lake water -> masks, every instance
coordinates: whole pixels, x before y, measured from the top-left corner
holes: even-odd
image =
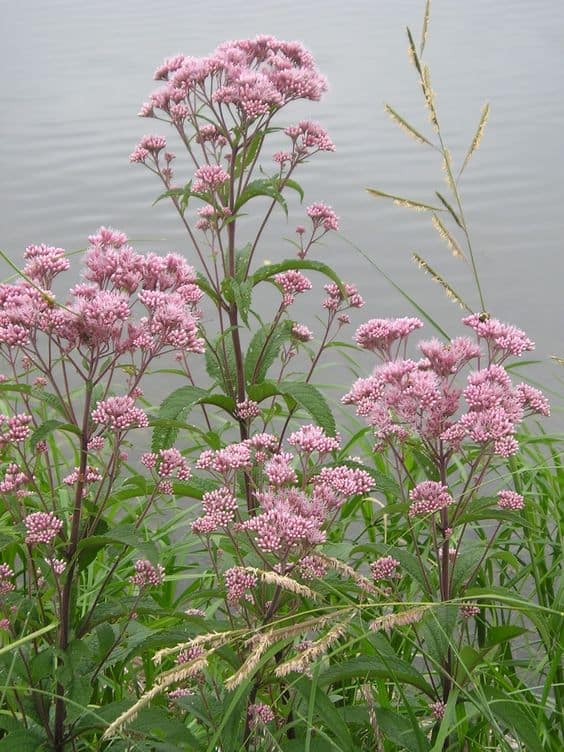
[[[0,140],[2,236],[0,247],[17,261],[27,244],[44,242],[74,251],[84,247],[87,236],[103,223],[124,230],[140,249],[191,251],[170,206],[150,204],[160,189],[147,172],[127,162],[138,137],[162,125],[135,117],[140,105],[155,87],[151,74],[164,58],[179,52],[203,56],[223,40],[269,33],[284,39],[300,39],[314,54],[331,87],[324,100],[284,111],[284,124],[307,115],[327,126],[338,151],[315,158],[300,174],[307,202],[326,201],[340,214],[342,233],[356,243],[450,331],[459,312],[409,260],[416,249],[476,305],[468,269],[454,260],[430,227],[429,218],[372,198],[363,189],[370,186],[428,201],[444,186],[439,159],[406,137],[382,110],[386,101],[420,128],[429,130],[413,68],[408,64],[405,25],[411,25],[418,39],[424,0],[325,0],[234,3],[216,0],[198,4],[177,0],[111,0],[28,0],[24,3],[3,3],[4,36],[0,51],[2,104]],[[564,269],[563,237],[564,7],[562,0],[434,0],[427,53],[440,116],[454,159],[462,157],[475,129],[482,103],[490,101],[491,115],[485,137],[461,185],[489,311],[526,329],[537,343],[537,355],[545,361],[552,354],[564,355],[562,282]],[[347,280],[357,283],[367,302],[359,321],[374,316],[411,314],[409,307],[363,258],[336,236],[314,255],[335,266]],[[288,222],[280,215],[260,250],[260,259],[279,259],[286,252],[279,239],[303,219],[303,208],[293,201]],[[561,380],[562,368],[547,362],[532,374],[555,388]]]

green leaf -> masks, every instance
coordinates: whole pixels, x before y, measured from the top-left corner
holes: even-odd
[[[503,727],[509,727],[524,744],[528,752],[543,752],[543,747],[537,733],[535,725],[524,701],[520,699],[520,695],[516,694],[515,699],[495,688],[486,686],[482,688],[487,700],[489,709],[498,722]]]
[[[314,385],[304,382],[291,382],[283,381],[278,384],[279,393],[286,397],[289,397],[309,413],[316,423],[325,430],[328,435],[333,436],[336,434],[336,424],[328,403],[320,391]]]
[[[234,175],[237,179],[241,174],[253,161],[261,145],[265,135],[263,130],[257,130],[250,140],[245,144],[245,148],[241,147],[240,148],[237,154],[234,167]]]
[[[374,679],[381,679],[393,682],[407,683],[420,689],[433,699],[435,695],[433,688],[418,671],[406,662],[398,658],[393,658],[386,656],[379,657],[365,656],[358,656],[350,660],[332,666],[318,677],[320,684],[333,684],[339,682],[348,682],[355,679],[367,680]]]
[[[235,205],[234,212],[238,213],[241,208],[251,199],[260,196],[272,198],[282,207],[286,215],[288,215],[287,204],[279,189],[279,179],[276,175],[275,177],[257,179],[248,184],[246,188],[240,196]]]
[[[43,440],[51,433],[57,430],[61,430],[72,433],[76,435],[80,435],[80,430],[75,425],[59,421],[54,419],[52,420],[47,420],[34,431],[30,439],[30,445],[34,451],[39,441]]]
[[[303,202],[304,198],[304,192],[301,186],[295,181],[291,179],[285,179],[284,183],[284,187],[287,187],[295,191],[299,194],[300,198],[300,202]]]
[[[452,634],[456,624],[458,613],[458,606],[451,604],[440,604],[436,608],[430,609],[425,614],[421,625],[418,630],[423,639],[425,648],[438,664],[442,663],[448,651],[449,647],[452,647]]]
[[[34,732],[22,729],[21,731],[17,731],[9,734],[0,741],[0,752],[38,752],[45,749],[43,740]]]
[[[34,682],[38,682],[42,679],[52,675],[54,667],[54,652],[52,647],[48,646],[40,652],[34,655],[30,663],[31,676]]]
[[[429,748],[429,744],[422,734],[417,735],[412,724],[408,719],[389,709],[381,707],[376,707],[375,710],[377,722],[380,729],[385,737],[402,748],[409,750],[409,752],[426,752]]]
[[[315,708],[319,717],[339,742],[340,748],[345,752],[349,751],[354,752],[355,748],[354,742],[349,730],[340,715],[335,712],[335,707],[327,696],[325,692],[318,687],[314,687],[314,692],[312,693],[313,682],[309,679],[302,677],[296,681],[293,685],[303,697],[306,703],[310,703],[313,693],[313,700]]]
[[[189,385],[187,385],[174,391],[166,397],[160,405],[157,420],[170,421],[180,421],[184,418],[190,407],[202,397],[207,395],[207,392],[203,389]],[[177,427],[173,424],[156,424],[153,432],[151,448],[153,452],[157,452],[161,449],[166,449],[171,447],[174,443],[178,434],[179,427]]]
[[[277,359],[283,344],[291,339],[292,322],[285,320],[277,325],[271,335],[271,326],[262,326],[253,336],[247,348],[244,365],[246,381],[248,385],[258,384],[264,381],[269,369]]]
[[[488,628],[486,639],[486,646],[490,647],[507,642],[529,631],[524,627],[512,624],[505,624],[503,625],[492,626]]]
[[[343,283],[340,278],[332,268],[322,262],[315,261],[307,259],[290,259],[279,263],[266,265],[260,268],[250,277],[254,286],[259,283],[272,277],[276,274],[286,271],[303,269],[315,271],[325,275],[339,287],[343,296],[345,295]]]
[[[253,286],[251,280],[246,280],[238,281],[231,277],[227,277],[222,281],[221,288],[222,294],[226,301],[230,303],[235,303],[245,325],[249,326],[248,315],[252,300],[252,292]]]

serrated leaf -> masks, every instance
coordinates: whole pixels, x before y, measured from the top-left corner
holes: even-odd
[[[32,434],[30,441],[31,447],[34,451],[38,442],[43,440],[50,434],[55,431],[60,430],[78,435],[80,436],[80,430],[75,425],[52,419],[46,421],[37,428]]]
[[[244,365],[246,382],[249,386],[263,382],[269,369],[273,364],[278,356],[283,344],[291,339],[292,322],[286,320],[279,323],[271,334],[271,326],[262,326],[253,336],[247,348]]]
[[[437,664],[441,664],[447,654],[450,647],[452,647],[452,635],[457,621],[458,611],[458,606],[451,604],[441,604],[434,608],[428,610],[424,616],[418,630],[423,639],[424,645],[427,652],[433,657]]]
[[[280,394],[291,397],[298,405],[308,412],[317,424],[330,436],[335,436],[336,432],[336,426],[335,421],[328,403],[322,393],[314,385],[304,382],[294,382],[284,381],[277,384]]]
[[[283,209],[287,217],[288,211],[286,202],[281,193],[278,186],[279,182],[279,177],[272,177],[268,178],[260,178],[251,182],[239,197],[233,211],[237,213],[247,202],[253,198],[262,196],[271,198],[277,202]]]
[[[304,191],[300,185],[295,181],[291,179],[285,179],[284,183],[284,187],[287,187],[295,191],[299,194],[300,198],[300,202],[303,202],[304,196]]]

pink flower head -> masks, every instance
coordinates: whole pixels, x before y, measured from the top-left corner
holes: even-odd
[[[294,270],[288,270],[274,275],[274,280],[281,288],[283,292],[283,305],[287,306],[294,302],[295,295],[312,289],[312,284],[310,280],[298,271]]]
[[[291,453],[283,453],[276,454],[269,460],[265,463],[265,473],[271,485],[276,486],[281,486],[287,484],[293,484],[297,483],[297,476],[291,464],[293,457]]]
[[[84,482],[89,483],[101,481],[103,479],[101,473],[95,468],[87,465],[86,471],[83,478]],[[63,483],[70,485],[77,483],[80,477],[80,467],[75,467],[74,471],[63,479]]]
[[[301,342],[307,342],[313,340],[313,334],[310,329],[306,326],[302,324],[295,323],[292,327],[291,331],[293,338]]]
[[[381,557],[374,561],[370,566],[373,579],[377,581],[398,577],[399,576],[395,569],[400,566],[400,562],[390,556],[384,556],[386,557]]]
[[[257,578],[255,574],[246,570],[241,567],[234,567],[225,571],[224,576],[227,588],[227,599],[232,604],[237,604],[243,597],[247,600],[252,600],[252,596],[247,591],[255,586],[257,582]]]
[[[518,447],[514,434],[517,426],[524,416],[522,394],[512,387],[510,378],[503,367],[495,363],[487,368],[470,374],[464,394],[469,407],[468,412],[462,415],[460,419],[442,434],[443,439],[457,446],[466,435],[474,441],[482,444],[493,442],[494,453],[507,457],[515,453]]]
[[[237,502],[227,487],[222,487],[213,491],[204,493],[202,501],[205,515],[195,520],[192,526],[192,531],[198,533],[206,535],[220,528],[225,528],[228,524],[234,520],[237,509]]]
[[[416,486],[410,491],[409,496],[412,502],[409,509],[409,516],[421,515],[427,516],[446,508],[450,504],[454,503],[454,500],[448,491],[448,488],[440,483],[433,481],[423,481]]]
[[[271,708],[271,707],[263,703],[255,703],[250,705],[249,706],[248,711],[249,717],[249,721],[251,728],[257,728],[258,726],[267,724],[273,721],[275,717],[274,713]]]
[[[420,342],[418,346],[420,350],[427,360],[430,368],[440,376],[445,377],[459,372],[461,368],[473,359],[479,357],[481,348],[468,338],[464,337],[454,338],[449,344],[442,343],[436,339]]]
[[[66,568],[66,564],[65,560],[53,557],[47,557],[45,560],[55,575],[59,576],[64,573]]]
[[[522,495],[510,490],[502,490],[497,493],[498,499],[498,507],[505,510],[520,510],[524,508],[524,499]]]
[[[391,345],[398,340],[405,340],[412,331],[423,326],[423,324],[418,318],[405,317],[394,319],[372,319],[360,326],[357,330],[355,336],[355,340],[360,347],[370,350],[378,354],[384,358],[392,358]]]
[[[133,399],[128,396],[117,396],[108,398],[102,401],[98,401],[95,409],[92,413],[92,418],[95,423],[103,425],[116,431],[120,431],[127,430],[134,427],[148,427],[148,419],[146,414],[141,409],[136,407]]]
[[[333,490],[342,495],[344,500],[353,496],[366,493],[372,489],[374,485],[374,481],[369,473],[359,468],[353,468],[346,466],[338,466],[336,467],[324,467],[319,474],[312,479],[313,484],[324,484],[330,486]]]
[[[197,193],[214,192],[229,180],[229,176],[221,166],[217,165],[204,165],[196,171],[194,178],[195,178],[192,186],[192,190]]]
[[[236,413],[237,417],[241,420],[248,420],[260,416],[260,408],[258,403],[252,400],[247,400],[236,403]]]
[[[157,564],[156,567],[147,560],[137,560],[134,566],[135,574],[129,578],[130,582],[140,588],[151,586],[157,586],[163,583],[165,571],[161,564]]]
[[[477,333],[478,337],[485,340],[490,351],[491,358],[500,356],[502,360],[509,356],[521,356],[524,352],[533,350],[535,345],[526,335],[523,331],[515,327],[501,322],[484,314],[473,314],[463,319],[463,323],[470,327]]]
[[[332,208],[323,203],[315,203],[307,207],[306,212],[312,221],[314,229],[321,227],[326,231],[335,230],[335,231],[339,229],[339,223],[338,218]]]
[[[63,526],[63,522],[51,512],[35,512],[28,515],[24,518],[24,522],[27,532],[25,542],[29,545],[41,543],[50,544],[58,534]]]
[[[290,435],[288,439],[288,444],[297,447],[301,452],[306,453],[318,452],[322,454],[328,453],[334,451],[340,447],[340,438],[338,435],[334,437],[327,436],[323,428],[310,424],[308,424]]]
[[[14,572],[10,566],[4,563],[0,563],[0,596],[12,591],[15,589],[15,584],[9,580],[14,577]]]
[[[297,126],[291,126],[285,129],[284,133],[290,137],[293,143],[296,152],[300,158],[311,155],[318,151],[335,151],[335,146],[325,129],[320,125],[310,121],[304,120],[299,122]]]
[[[315,545],[325,542],[326,536],[322,528],[326,507],[297,489],[283,487],[270,491],[257,494],[263,512],[249,519],[242,524],[242,528],[255,532],[257,544],[263,551],[270,552],[285,550],[302,545]]]
[[[23,473],[21,469],[16,463],[9,463],[6,469],[4,477],[0,484],[0,493],[4,494],[16,492],[31,481],[31,480],[24,471]]]
[[[350,307],[356,308],[360,308],[364,305],[364,301],[358,292],[356,286],[345,282],[342,290],[335,282],[324,285],[324,290],[328,293],[328,297],[323,303],[323,307],[331,311],[336,311],[343,310]]]
[[[429,709],[430,709],[433,717],[437,720],[442,720],[445,714],[446,706],[444,702],[439,700],[429,705]]]
[[[25,251],[24,256],[27,263],[23,270],[24,274],[41,286],[45,288],[49,288],[54,277],[58,274],[68,269],[70,264],[67,258],[65,258],[65,251],[61,248],[52,247],[42,244],[40,245],[28,245]]]
[[[480,615],[480,607],[474,603],[466,603],[461,605],[459,609],[460,613],[463,618],[468,619]]]
[[[5,444],[12,443],[19,443],[28,438],[31,433],[30,425],[32,422],[32,416],[25,414],[18,414],[10,417],[5,415],[0,414],[0,431],[5,428],[0,434],[0,450]]]
[[[220,450],[204,450],[201,454],[195,466],[199,469],[213,470],[226,477],[231,477],[234,471],[243,469],[246,470],[251,468],[251,452],[247,442],[242,442],[229,445]]]
[[[328,565],[324,559],[315,555],[306,555],[301,558],[298,563],[298,568],[302,577],[310,580],[322,578],[327,573]]]

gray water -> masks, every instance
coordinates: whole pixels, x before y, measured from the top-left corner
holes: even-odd
[[[84,248],[87,236],[102,223],[124,230],[139,249],[191,251],[170,205],[150,206],[160,188],[143,169],[127,162],[137,138],[162,124],[136,118],[138,107],[156,87],[151,74],[164,58],[179,52],[203,56],[225,39],[269,33],[284,39],[300,39],[313,53],[331,88],[320,103],[308,103],[283,112],[284,124],[306,116],[325,124],[337,146],[337,152],[316,157],[298,176],[306,191],[306,203],[325,200],[340,214],[342,230],[451,332],[459,312],[410,261],[411,251],[417,250],[478,308],[468,269],[454,260],[430,227],[429,218],[372,198],[363,189],[369,185],[429,202],[444,185],[438,158],[406,137],[382,110],[385,101],[420,128],[429,131],[415,75],[407,59],[406,24],[419,34],[424,0],[325,0],[233,3],[223,0],[195,3],[178,0],[95,0],[31,0],[2,3],[4,34],[0,50],[2,106],[0,134],[2,249],[17,261],[27,244],[43,242],[73,250]],[[537,355],[545,363],[529,374],[556,387],[563,370],[546,359],[552,354],[564,355],[562,286],[563,252],[564,2],[557,0],[434,0],[427,53],[440,116],[454,160],[464,155],[485,101],[491,102],[490,125],[461,185],[489,311],[526,329],[537,343]],[[335,266],[347,280],[357,283],[367,302],[358,321],[374,316],[412,314],[407,305],[362,257],[335,236],[314,256]],[[291,249],[280,242],[303,219],[303,208],[292,198],[289,222],[280,215],[260,249],[259,259],[279,259]],[[314,317],[319,298],[311,296],[305,319]]]

